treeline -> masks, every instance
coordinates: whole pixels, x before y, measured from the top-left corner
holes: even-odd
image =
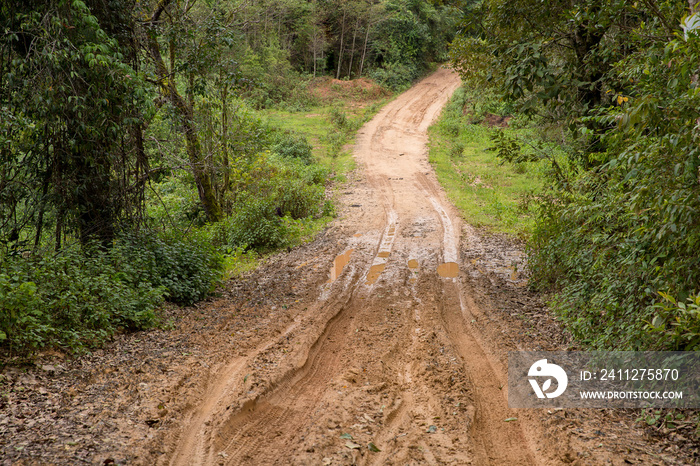
[[[187,305],[206,296],[221,277],[225,264],[252,250],[264,251],[288,245],[332,213],[332,205],[326,200],[325,185],[330,173],[312,157],[309,142],[301,135],[269,127],[253,110],[273,106],[302,109],[315,103],[307,86],[314,76],[329,75],[343,79],[369,76],[395,88],[408,84],[446,54],[447,41],[456,28],[456,8],[440,1],[396,0],[342,2],[330,0],[208,1],[138,0],[0,0],[0,349],[23,352],[49,344],[75,348],[100,342],[121,328],[145,328],[158,322],[154,308],[164,299]],[[337,131],[349,131],[348,126],[338,124]]]
[[[530,242],[530,265],[534,285],[553,292],[553,306],[575,337],[593,347],[615,349],[659,349],[696,350],[700,348],[700,253],[700,65],[699,15],[697,2],[663,1],[584,0],[580,1],[486,0],[472,4],[451,51],[453,61],[470,84],[494,89],[519,112],[527,113],[543,131],[540,141],[524,141],[497,135],[493,144],[503,158],[515,162],[544,159],[552,161],[548,189],[539,195],[538,223]],[[562,146],[568,156],[561,158],[552,157],[552,145]]]

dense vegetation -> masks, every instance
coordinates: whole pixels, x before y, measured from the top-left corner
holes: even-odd
[[[164,299],[187,305],[205,297],[235,261],[253,251],[268,251],[293,244],[328,218],[334,210],[325,193],[330,164],[320,164],[305,136],[267,124],[255,111],[272,107],[294,112],[318,103],[308,84],[327,75],[340,80],[368,76],[391,88],[402,88],[446,56],[448,41],[456,30],[457,10],[447,2],[418,0],[353,1],[323,0],[210,1],[62,0],[1,0],[0,11],[0,349],[19,355],[50,344],[74,349],[99,343],[121,329],[144,328],[157,324],[156,306]],[[354,125],[339,108],[329,116],[328,156],[336,156]]]
[[[584,0],[580,1],[486,0],[472,4],[451,51],[453,61],[468,84],[490,88],[518,112],[526,114],[543,130],[537,143],[501,133],[493,139],[500,158],[517,163],[544,160],[551,161],[547,188],[539,196],[537,222],[530,243],[530,265],[535,286],[554,292],[553,306],[575,336],[594,348],[700,350],[700,300],[698,296],[700,277],[700,67],[700,36],[690,27],[698,18],[696,2],[664,1]],[[553,144],[563,149],[567,156],[562,164],[550,155]]]
[[[536,137],[536,129],[531,128],[527,118],[500,117],[512,110],[509,105],[499,100],[495,95],[464,86],[457,90],[437,121],[430,129],[430,161],[436,172],[439,182],[445,189],[451,202],[456,206],[470,225],[518,236],[524,240],[532,233],[535,212],[530,207],[531,201],[542,189],[542,180],[548,169],[548,162],[543,160],[537,163],[504,163],[497,152],[490,150],[493,145],[491,138],[494,134],[503,134],[514,138],[529,139]]]

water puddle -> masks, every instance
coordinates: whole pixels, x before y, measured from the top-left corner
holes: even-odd
[[[459,267],[457,263],[453,262],[449,262],[438,265],[437,272],[442,278],[454,278],[458,276],[459,272]]]
[[[419,263],[416,259],[412,259],[408,261],[408,267],[411,269],[415,269],[419,267]]]
[[[386,265],[384,262],[383,264],[379,264],[371,266],[366,278],[366,285],[371,285],[376,282],[383,271]]]
[[[390,210],[387,215],[387,220],[388,222],[383,233],[378,249],[377,255],[374,259],[366,277],[365,285],[373,285],[378,279],[380,275],[384,270],[388,261],[396,234],[398,217],[395,211]]]
[[[338,278],[349,261],[352,253],[355,249],[350,249],[345,252],[337,256],[334,261],[330,274],[330,278],[329,282],[333,282]]]

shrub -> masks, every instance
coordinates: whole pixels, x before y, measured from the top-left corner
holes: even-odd
[[[407,87],[419,76],[419,72],[415,65],[407,65],[402,63],[394,62],[386,65],[382,68],[377,68],[371,72],[371,78],[383,86],[387,87],[395,91],[397,91]]]
[[[653,334],[658,334],[658,347],[676,351],[680,350],[695,351],[700,349],[700,295],[695,293],[687,298],[685,303],[664,292],[659,292],[664,301],[654,305],[655,314],[651,322],[647,323],[646,329]]]
[[[280,211],[294,219],[299,219],[314,216],[318,213],[320,206],[324,199],[325,193],[324,187],[314,184],[307,183],[304,178],[288,178],[285,183],[284,188],[280,190],[279,197]]]
[[[248,194],[239,196],[240,201],[231,216],[224,221],[227,234],[228,245],[233,248],[243,247],[248,248],[271,249],[285,246],[287,234],[286,226],[278,212],[273,197],[259,197]]]
[[[221,276],[223,265],[223,258],[211,239],[202,231],[196,231],[185,235],[175,233],[157,235],[150,232],[135,234],[126,237],[114,250],[114,255],[125,275],[133,285],[142,281],[165,289],[168,300],[180,304],[188,305],[205,298],[211,291]]]
[[[284,158],[295,159],[299,160],[308,165],[312,163],[312,147],[304,136],[287,131],[283,132],[277,132],[272,138],[272,151]]]
[[[2,260],[0,278],[0,343],[20,352],[29,352],[40,347],[55,345],[66,347],[74,350],[99,344],[121,329],[141,329],[153,326],[156,322],[155,307],[162,301],[165,289],[147,282],[139,283],[127,272],[117,269],[111,252],[95,252],[86,253],[76,250],[67,250],[58,255],[41,258],[6,257]]]
[[[274,249],[288,244],[290,221],[320,215],[325,198],[324,184],[328,176],[327,168],[317,165],[305,165],[301,159],[261,154],[244,170],[240,171],[246,175],[237,178],[233,184],[236,188],[232,201],[232,210],[229,217],[224,221],[218,233],[219,241],[231,248],[244,247],[248,249]]]
[[[330,111],[329,117],[331,122],[336,128],[341,130],[347,128],[349,122],[348,121],[346,113],[341,109],[337,107],[332,107]]]

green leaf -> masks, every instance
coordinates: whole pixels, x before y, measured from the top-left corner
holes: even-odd
[[[372,442],[371,441],[368,445],[368,447],[369,451],[374,452],[381,452],[381,450]]]

